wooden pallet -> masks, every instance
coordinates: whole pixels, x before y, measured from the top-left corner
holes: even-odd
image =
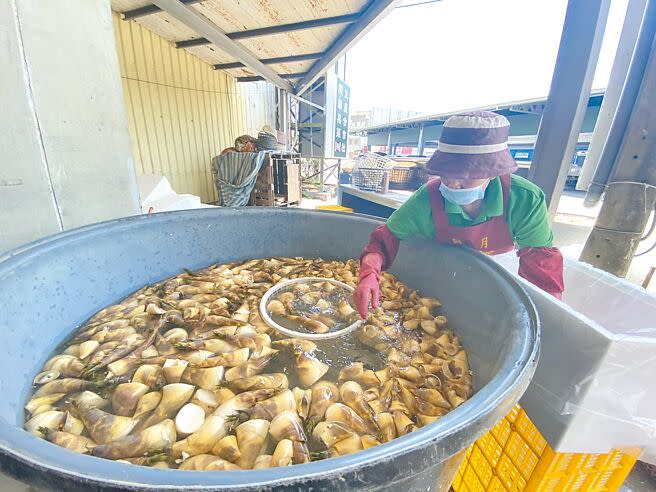
[[[300,155],[293,153],[267,153],[249,201],[249,205],[256,206],[284,207],[299,206],[302,198],[300,172]]]

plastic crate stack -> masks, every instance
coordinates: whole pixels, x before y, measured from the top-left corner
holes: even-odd
[[[516,405],[511,412],[488,433],[472,445],[469,449],[452,486],[456,492],[485,492],[489,491],[508,492],[528,491],[533,492],[607,492],[616,491],[625,480],[636,461],[634,457],[616,451],[606,454],[555,453],[520,406]]]

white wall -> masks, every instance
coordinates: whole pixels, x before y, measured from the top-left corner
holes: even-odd
[[[110,9],[108,0],[5,0],[0,3],[0,109],[0,179],[0,252],[49,234],[95,222],[139,213],[138,198],[122,94]]]

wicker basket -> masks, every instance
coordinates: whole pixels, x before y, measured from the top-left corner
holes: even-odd
[[[416,168],[417,170],[417,179],[419,184],[418,186],[420,187],[428,182],[431,178],[436,177],[433,175],[428,173],[425,168],[424,166],[420,166]]]
[[[256,146],[258,151],[271,150],[277,150],[278,146],[277,136],[267,132],[261,131],[258,135],[256,142]]]
[[[396,164],[394,160],[388,157],[379,155],[375,153],[369,152],[360,157],[357,162],[356,167],[359,168],[372,169],[370,168],[383,169],[392,169]]]
[[[362,190],[386,193],[389,189],[389,171],[385,169],[360,167],[352,172],[352,184]]]
[[[390,170],[389,181],[389,189],[406,190],[415,190],[419,188],[422,183],[419,176],[419,169],[412,167],[396,167]]]

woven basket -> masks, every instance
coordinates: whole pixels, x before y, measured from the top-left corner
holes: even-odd
[[[369,152],[365,154],[359,158],[356,167],[361,168],[366,168],[370,169],[374,168],[379,169],[392,169],[396,164],[394,160],[388,157]]]
[[[406,190],[417,190],[422,184],[419,177],[419,170],[416,168],[400,167],[396,167],[390,170],[389,183],[389,189]]]
[[[260,132],[256,142],[256,146],[258,151],[269,150],[277,150],[278,146],[278,142],[276,136],[267,132]]]

